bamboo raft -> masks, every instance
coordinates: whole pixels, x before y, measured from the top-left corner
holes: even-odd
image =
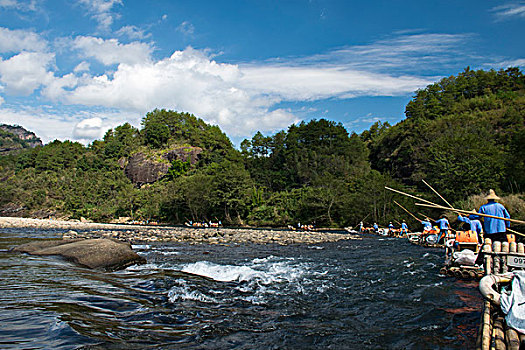
[[[477,348],[482,350],[497,349],[519,349],[521,344],[525,345],[525,334],[521,334],[507,325],[500,307],[491,300],[485,299],[483,307],[480,325],[476,344]],[[486,275],[496,275],[506,273],[515,270],[521,270],[524,268],[515,268],[509,265],[509,257],[516,256],[525,258],[525,248],[523,243],[512,243],[496,241],[492,243],[490,239],[486,239],[483,247],[484,259],[484,267]]]
[[[474,266],[466,266],[462,265],[460,266],[445,266],[440,269],[440,274],[445,276],[454,277],[457,279],[466,280],[480,280],[484,275],[484,271]]]

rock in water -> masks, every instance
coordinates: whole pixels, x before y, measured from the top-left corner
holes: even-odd
[[[27,243],[13,249],[14,251],[36,255],[56,255],[83,266],[94,269],[102,269],[108,271],[113,271],[123,269],[134,264],[143,264],[147,260],[133,251],[130,244],[108,239],[86,239],[82,240],[42,241]]]

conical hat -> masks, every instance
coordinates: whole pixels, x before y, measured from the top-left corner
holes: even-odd
[[[493,200],[498,200],[501,198],[496,195],[494,190],[492,189],[489,190],[489,195],[485,197],[487,198],[484,199],[488,200],[492,199]]]

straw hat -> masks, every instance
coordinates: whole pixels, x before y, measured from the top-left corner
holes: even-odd
[[[496,195],[494,190],[492,189],[489,190],[489,195],[484,199],[489,200],[498,200],[501,198]]]

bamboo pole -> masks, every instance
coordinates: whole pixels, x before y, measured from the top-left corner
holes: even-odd
[[[503,325],[503,321],[504,323],[503,317],[500,316],[502,315],[497,315],[494,320],[494,324],[493,326],[494,332],[495,349],[498,350],[505,350],[506,348],[505,339],[505,335]]]
[[[508,349],[513,350],[519,350],[520,344],[520,340],[517,331],[511,328],[505,323],[505,333],[507,341],[508,347]]]
[[[504,254],[501,258],[502,269],[502,273],[507,273],[508,271],[508,265],[507,265],[509,249],[509,243],[505,241],[506,242],[502,242],[502,247],[501,252],[507,254]]]
[[[518,232],[509,228],[506,228],[506,230],[515,234],[522,235],[520,236],[525,236],[525,234]]]
[[[453,206],[443,197],[431,186],[424,180],[421,181],[426,185],[433,191],[451,208],[453,208]]]
[[[486,300],[485,299],[484,304],[482,319],[482,329],[480,339],[481,337],[481,350],[489,350],[491,346],[492,340],[491,313],[492,306],[490,301]],[[490,238],[486,238],[483,249],[483,253],[488,253],[484,255],[484,265],[485,275],[494,274],[493,263],[491,255],[492,249],[492,243]]]
[[[498,274],[500,273],[501,263],[501,258],[497,255],[495,255],[493,261],[493,274]],[[499,241],[494,241],[492,244],[492,246],[493,252],[498,253],[502,252],[501,251],[501,242]]]
[[[522,224],[525,224],[525,221],[523,221],[515,219],[500,217],[487,214],[478,213],[478,212],[469,211],[458,209],[445,207],[440,205],[433,204],[431,205],[423,203],[414,203],[419,206],[434,208],[437,209],[441,209],[453,211],[459,213],[477,215],[479,216],[492,218],[499,219],[506,221]]]
[[[401,205],[396,201],[393,202],[398,205],[400,207],[415,219],[419,222],[423,221],[419,219],[409,211]]]
[[[490,301],[485,301],[484,304],[484,310],[482,318],[482,322],[483,328],[482,332],[481,347],[482,350],[487,350],[490,348],[491,338],[491,305]]]
[[[493,273],[492,266],[493,266],[492,262],[492,258],[490,254],[484,254],[484,270],[486,275]],[[486,238],[483,248],[483,253],[491,253],[492,251],[492,243],[490,238]]]
[[[386,186],[385,185],[385,189],[401,194],[418,200],[428,203],[429,204],[436,205],[438,205],[434,203],[419,197],[411,195],[401,191],[390,188]]]

